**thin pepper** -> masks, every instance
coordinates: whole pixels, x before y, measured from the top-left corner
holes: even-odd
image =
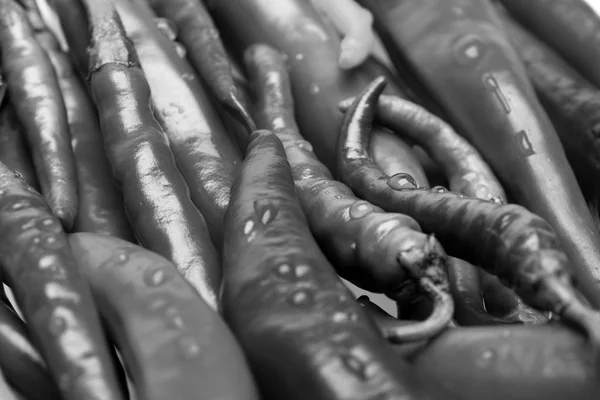
[[[188,187],[177,168],[164,131],[154,117],[152,112],[150,88],[141,67],[133,45],[126,35],[119,16],[112,3],[106,0],[85,0],[85,5],[91,32],[90,46],[89,77],[93,98],[97,108],[107,151],[107,156],[118,184],[123,192],[126,211],[137,237],[144,246],[162,255],[174,263],[180,272],[196,289],[211,307],[218,310],[218,297],[221,273],[218,255],[211,241],[205,221],[190,199]]]

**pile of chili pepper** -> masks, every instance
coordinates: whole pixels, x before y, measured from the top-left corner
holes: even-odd
[[[0,282],[0,398],[32,400],[299,399],[332,400],[458,400],[599,399],[600,391],[600,17],[585,0],[339,0],[41,0],[0,0]]]

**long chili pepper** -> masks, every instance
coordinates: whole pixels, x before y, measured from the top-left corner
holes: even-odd
[[[338,63],[338,56],[340,52],[341,39],[332,25],[325,22],[309,0],[277,0],[275,7],[272,0],[217,0],[205,1],[215,20],[227,45],[238,59],[242,59],[245,49],[255,43],[266,43],[286,54],[290,78],[296,103],[296,118],[301,131],[307,141],[311,143],[318,158],[336,175],[335,155],[337,139],[341,125],[342,117],[337,106],[340,101],[357,94],[375,77],[382,74],[392,75],[387,68],[371,57],[358,67],[350,70],[340,69]],[[401,88],[390,85],[392,94],[401,94]]]
[[[600,17],[585,0],[531,0],[527,1],[513,0],[497,0],[509,10],[513,15],[538,36],[555,49],[597,86],[600,87],[600,72],[597,67],[600,60],[600,40],[597,35],[600,28]]]
[[[307,218],[311,230],[342,277],[367,290],[384,293],[395,299],[411,278],[434,302],[434,311],[428,319],[422,323],[389,331],[388,339],[397,342],[407,341],[430,336],[445,328],[453,314],[452,303],[448,293],[448,283],[444,271],[446,259],[444,251],[435,239],[422,233],[415,221],[405,215],[388,213],[354,196],[349,188],[341,183],[333,180],[329,171],[315,156],[310,145],[300,135],[294,117],[294,104],[284,60],[278,51],[266,45],[251,46],[246,52],[245,63],[255,92],[256,120],[260,127],[272,129],[283,143],[292,171],[297,194]]]
[[[104,143],[96,110],[83,84],[76,74],[67,55],[61,51],[58,41],[46,26],[40,14],[35,0],[19,0],[27,5],[28,17],[53,66],[61,91],[67,113],[71,141],[76,163],[78,186],[78,212],[73,227],[74,231],[92,232],[117,237],[131,241],[135,240],[131,227],[126,217],[122,197],[112,178],[112,173],[104,149]]]
[[[447,123],[420,106],[396,96],[382,95],[379,99],[376,112],[376,120],[384,126],[401,135],[406,136],[425,149],[435,162],[440,165],[448,177],[450,190],[468,196],[502,203],[506,202],[506,196],[502,187],[488,165],[482,158],[478,151],[465,139],[461,136]],[[340,108],[345,112],[353,103],[354,99],[348,99],[340,104]]]
[[[30,152],[25,139],[23,128],[18,120],[13,107],[8,98],[5,103],[0,106],[0,162],[4,163],[9,168],[20,173],[28,184],[37,190],[39,188]]]
[[[553,400],[576,399],[594,400],[598,398],[600,391],[598,361],[583,338],[571,330],[554,324],[533,326],[515,325],[499,327],[490,326],[449,329],[428,342],[414,343],[393,346],[394,351],[401,357],[407,358],[415,370],[430,377],[451,391],[457,391],[467,400],[528,400],[540,398]],[[363,296],[358,301],[382,331],[391,324],[398,324],[397,320]]]
[[[198,291],[211,307],[218,308],[218,296],[221,274],[218,255],[211,242],[204,218],[190,200],[188,187],[176,166],[166,135],[152,113],[150,89],[140,65],[133,45],[127,37],[119,17],[113,5],[106,0],[85,0],[85,5],[91,30],[90,51],[90,83],[94,101],[98,110],[109,161],[118,184],[123,191],[127,214],[138,238],[144,246],[164,256],[175,264],[180,272]]]
[[[404,174],[388,177],[373,163],[368,154],[369,137],[378,98],[386,83],[384,77],[375,80],[366,88],[346,114],[339,144],[338,161],[342,179],[357,195],[389,212],[401,212],[414,218],[426,232],[435,234],[450,255],[455,256],[480,266],[509,284],[531,306],[555,313],[584,331],[595,349],[600,348],[600,315],[579,300],[573,287],[568,258],[561,248],[558,239],[548,224],[542,219],[518,205],[502,205],[473,198],[468,198],[456,193],[417,189],[409,175]]]
[[[52,215],[43,198],[23,181],[21,177],[0,163],[0,261],[4,274],[28,325],[32,340],[44,358],[51,374],[57,384],[64,399],[123,399],[123,391],[118,382],[116,371],[89,288],[80,275],[73,261],[67,241],[67,237],[58,219]]]
[[[167,134],[177,167],[188,184],[192,201],[205,218],[214,243],[219,249],[222,244],[223,219],[229,200],[230,190],[241,161],[241,155],[233,140],[227,132],[209,98],[202,87],[189,63],[184,59],[178,56],[171,40],[157,29],[152,11],[146,3],[129,0],[116,0],[114,2],[127,34],[131,38],[151,91],[154,114]]]
[[[250,133],[255,129],[255,125],[249,113],[240,100],[236,84],[233,79],[229,60],[218,31],[202,0],[146,0],[152,7],[158,15],[172,21],[177,28],[179,39],[186,49],[188,57],[213,93],[221,103],[239,122],[243,124]]]
[[[155,253],[119,239],[88,233],[71,234],[69,240],[75,260],[90,284],[101,314],[113,339],[120,350],[139,399],[154,400],[175,399],[188,400],[201,398],[214,399],[251,400],[259,398],[243,353],[224,321],[199,297],[196,292],[179,274],[175,266],[167,260]]]
[[[295,191],[293,178],[284,148],[277,136],[267,131],[257,131],[251,136],[245,161],[232,192],[232,197],[225,221],[223,308],[225,317],[246,353],[264,399],[370,399],[393,398],[420,399],[431,398],[435,395],[450,398],[421,377],[413,376],[403,360],[394,358],[374,326],[354,300],[314,241]]]
[[[30,340],[26,325],[8,305],[0,303],[0,369],[6,380],[15,390],[29,400],[60,400],[57,388],[48,371],[45,363],[37,350]]]
[[[38,42],[23,10],[14,0],[0,0],[0,50],[3,70],[8,83],[8,91],[19,120],[23,126],[32,154],[37,176],[42,192],[54,214],[59,217],[67,230],[72,227],[77,211],[77,184],[74,157],[72,152],[66,112],[58,83],[51,62]]]
[[[556,233],[572,263],[570,267],[579,287],[593,305],[600,308],[600,232],[591,216],[584,197],[551,121],[538,100],[522,63],[506,36],[496,10],[489,0],[466,1],[458,0],[358,0],[373,12],[380,30],[388,32],[395,40],[388,50],[402,53],[411,63],[446,110],[447,120],[476,147],[517,202],[546,220]]]
[[[506,33],[525,66],[529,77],[541,101],[557,130],[570,162],[582,183],[592,184],[590,188],[582,187],[584,191],[596,188],[594,184],[600,177],[600,147],[597,139],[600,132],[600,90],[576,71],[554,51],[508,16],[505,10],[499,9]]]

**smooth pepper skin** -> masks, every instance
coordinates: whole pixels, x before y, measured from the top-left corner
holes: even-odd
[[[32,154],[37,176],[42,192],[54,214],[60,218],[66,229],[71,229],[77,213],[77,183],[75,163],[71,147],[68,121],[59,85],[50,60],[44,51],[27,19],[25,12],[15,0],[1,0],[0,5],[0,50],[3,73],[7,81],[9,95],[19,120],[23,126]]]
[[[189,60],[201,76],[213,94],[225,109],[237,120],[242,123],[248,132],[252,132],[256,128],[253,120],[244,104],[232,75],[232,70],[228,55],[212,18],[203,2],[198,0],[146,0],[158,15],[172,22],[178,31],[178,38],[186,49]]]
[[[189,187],[192,201],[205,218],[215,246],[220,248],[222,244],[223,219],[229,200],[231,186],[241,163],[240,151],[223,125],[209,97],[190,64],[177,53],[172,41],[156,27],[154,14],[146,3],[128,0],[117,0],[115,3],[127,34],[133,42],[146,78],[151,90],[154,115],[165,131],[178,168]]]
[[[9,384],[13,388],[27,399],[34,400],[60,400],[58,389],[49,372],[43,359],[36,348],[32,343],[25,324],[15,312],[6,304],[0,302],[0,368],[4,377]]]
[[[600,178],[600,144],[597,139],[600,129],[600,90],[580,74],[557,53],[510,17],[506,12],[499,8],[506,33],[526,68],[529,77],[541,102],[557,130],[570,162],[585,193],[598,190],[595,182]]]
[[[120,350],[135,387],[138,398],[148,400],[178,399],[183,400],[210,399],[253,400],[258,399],[257,391],[243,353],[224,321],[198,295],[194,289],[179,274],[176,267],[162,256],[122,240],[89,233],[70,234],[69,241],[77,264],[90,284],[93,294],[111,337]]]
[[[0,263],[5,277],[27,322],[32,341],[45,359],[49,371],[60,390],[62,397],[67,400],[86,398],[113,400],[124,398],[116,373],[116,367],[88,286],[79,272],[73,260],[67,238],[59,220],[53,215],[42,197],[24,182],[19,175],[0,163]]]
[[[114,182],[111,169],[107,159],[101,130],[97,112],[84,84],[73,69],[71,62],[67,55],[58,48],[58,42],[52,37],[54,45],[45,48],[54,68],[62,94],[67,114],[72,147],[76,163],[78,190],[78,212],[72,229],[77,232],[93,232],[105,235],[118,237],[130,241],[135,241],[133,231],[126,216],[122,196]],[[47,28],[45,34],[51,35]]]
[[[600,391],[598,361],[583,338],[570,330],[555,324],[543,325],[517,325],[497,327],[465,327],[449,329],[429,342],[395,345],[394,349],[400,357],[406,358],[415,370],[439,383],[448,390],[460,393],[465,400],[517,400],[546,399],[553,400],[576,399],[590,400],[598,398]],[[364,296],[358,300],[381,330],[399,322]],[[404,321],[407,325],[412,321]]]
[[[415,376],[401,359],[395,359],[381,336],[326,260],[313,239],[295,192],[293,177],[282,144],[275,134],[267,131],[257,131],[252,135],[240,175],[232,191],[232,197],[225,221],[223,309],[225,317],[247,355],[264,399],[367,399],[394,398],[417,399],[453,398],[422,378]]]
[[[24,134],[23,127],[18,120],[13,106],[10,102],[10,98],[6,97],[0,108],[0,161],[10,168],[20,173],[29,185],[38,191],[39,187],[31,155]]]
[[[532,0],[528,1],[514,0],[496,0],[503,5],[520,21],[545,42],[551,46],[563,56],[588,79],[593,82],[596,86],[600,87],[600,71],[597,66],[600,61],[600,39],[597,34],[600,29],[600,18],[594,9],[584,0]]]
[[[359,0],[374,13],[377,27],[395,38],[395,46],[387,48],[392,52],[401,52],[419,72],[420,76],[443,106],[455,127],[478,149],[516,201],[546,220],[557,234],[572,264],[568,267],[573,273],[582,291],[594,306],[600,307],[600,233],[590,213],[554,127],[536,97],[523,65],[503,32],[502,24],[492,4],[487,0],[470,1],[458,0],[407,0],[403,1],[381,0]]]
[[[340,131],[342,117],[337,104],[342,100],[356,95],[375,77],[382,74],[392,76],[388,69],[371,58],[359,67],[349,70],[340,69],[338,63],[341,39],[332,25],[324,22],[316,9],[306,0],[210,0],[206,2],[220,29],[224,40],[240,59],[248,46],[255,43],[266,43],[286,54],[290,77],[296,102],[296,116],[300,130],[305,139],[311,143],[317,156],[335,176],[336,172],[335,156],[337,139]],[[401,95],[399,88],[395,87],[389,92]]]
[[[218,296],[221,274],[218,255],[211,241],[205,220],[190,199],[188,187],[177,167],[165,133],[152,113],[150,88],[140,65],[133,45],[127,37],[119,17],[112,4],[104,0],[91,0],[85,2],[91,29],[90,52],[90,82],[93,98],[98,110],[108,158],[117,182],[123,192],[126,211],[138,239],[144,246],[162,255],[174,263],[182,275],[192,284],[211,307],[218,310]]]

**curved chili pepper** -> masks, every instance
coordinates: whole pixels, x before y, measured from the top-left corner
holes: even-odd
[[[57,383],[64,399],[92,398],[97,399],[123,399],[123,390],[119,385],[114,364],[88,287],[81,277],[73,261],[65,234],[58,219],[53,216],[43,198],[7,167],[0,163],[0,264],[28,325],[32,340],[43,356],[54,379]]]
[[[222,319],[199,297],[194,289],[179,275],[176,267],[160,255],[119,239],[88,233],[71,234],[69,240],[75,260],[90,284],[100,311],[117,346],[121,352],[139,398],[150,400],[161,400],[173,398],[189,400],[198,398],[215,399],[257,399],[258,395],[242,351]]]
[[[138,238],[144,246],[164,256],[175,264],[180,272],[198,291],[211,307],[218,309],[218,296],[221,274],[217,252],[212,244],[204,218],[190,200],[188,187],[177,168],[164,131],[152,114],[150,89],[140,65],[133,45],[127,37],[119,17],[113,5],[106,0],[86,0],[84,4],[87,12],[91,30],[90,51],[90,83],[94,101],[98,110],[109,161],[118,184],[123,191],[126,210]]]
[[[177,55],[171,41],[156,28],[152,11],[147,4],[128,0],[116,0],[115,4],[127,34],[132,40],[142,68],[151,90],[154,115],[169,137],[169,143],[179,170],[189,186],[192,201],[205,218],[214,243],[219,249],[222,245],[223,218],[229,201],[230,189],[241,163],[241,155],[222,123],[209,98],[204,92],[202,87],[189,63]]]
[[[229,60],[219,34],[210,15],[201,0],[146,0],[159,16],[166,18],[174,23],[179,33],[179,39],[186,49],[191,62],[219,101],[231,114],[235,118],[247,128],[248,132],[254,131],[256,127],[249,113],[240,100],[236,85],[233,79]]]
[[[59,400],[60,398],[57,388],[48,371],[46,365],[35,346],[31,342],[26,326],[16,313],[6,304],[0,302],[0,369],[6,380],[12,388],[29,400]]]
[[[572,263],[570,267],[582,291],[593,305],[600,307],[600,232],[595,224],[554,128],[535,95],[522,63],[503,32],[502,25],[492,4],[486,0],[465,3],[459,0],[409,0],[398,2],[387,0],[359,0],[373,12],[381,28],[394,34],[396,44],[390,51],[402,52],[418,70],[449,115],[451,123],[477,148],[518,203],[544,218],[555,231]]]
[[[435,303],[434,311],[428,319],[420,324],[389,331],[388,339],[397,342],[413,340],[434,335],[446,327],[453,313],[445,270],[446,256],[440,245],[433,237],[423,234],[415,221],[405,215],[385,213],[379,208],[354,196],[348,187],[332,179],[330,172],[315,156],[310,145],[300,135],[294,117],[294,102],[284,61],[278,51],[266,45],[255,45],[246,50],[245,61],[251,84],[255,87],[255,117],[259,126],[273,130],[283,143],[292,170],[296,191],[312,232],[320,243],[330,260],[334,260],[339,274],[358,286],[370,291],[382,292],[393,298],[397,298],[411,279]]]
[[[387,95],[379,98],[376,113],[376,120],[384,126],[401,135],[406,136],[422,147],[445,172],[449,181],[450,190],[460,193],[466,196],[502,203],[506,203],[506,196],[502,187],[488,165],[474,147],[448,124],[422,107],[399,97]],[[349,99],[340,103],[340,108],[345,112],[353,103],[354,99]],[[408,171],[396,171],[409,173]]]
[[[600,40],[597,35],[600,28],[600,18],[593,8],[584,0],[534,0],[530,1],[510,0],[498,0],[506,9],[539,37],[554,48],[584,75],[596,85],[600,87],[600,73],[597,66],[600,61]]]
[[[311,234],[295,191],[293,179],[284,148],[276,135],[266,131],[257,131],[252,135],[241,172],[232,191],[232,197],[225,221],[223,308],[225,317],[245,351],[265,399],[332,399],[427,398],[435,395],[444,396],[435,385],[425,385],[421,377],[413,376],[403,361],[392,357],[383,340],[320,251]]]
[[[373,163],[368,154],[369,137],[378,99],[385,85],[385,78],[380,77],[367,87],[346,114],[339,144],[339,168],[342,180],[358,195],[387,211],[403,213],[414,218],[426,232],[435,234],[449,254],[480,266],[509,284],[531,306],[558,314],[584,331],[595,348],[600,348],[600,314],[580,301],[572,285],[568,259],[551,227],[542,219],[520,205],[504,205],[473,198],[466,198],[459,194],[434,190],[417,189],[409,175],[403,174],[388,177]]]
[[[54,214],[59,217],[67,230],[72,227],[77,211],[77,186],[75,164],[70,142],[67,118],[59,86],[50,61],[41,46],[37,41],[33,30],[20,6],[12,0],[0,0],[0,48],[3,71],[8,82],[8,91],[19,120],[23,126],[32,154],[37,176],[42,192]]]
[[[4,163],[9,168],[20,173],[28,184],[37,190],[39,188],[30,152],[25,139],[22,125],[18,121],[15,111],[8,98],[5,103],[0,107],[0,162]]]
[[[598,378],[598,360],[581,337],[570,330],[554,324],[546,325],[528,326],[474,327],[449,329],[428,342],[396,345],[393,350],[401,357],[407,358],[415,370],[432,378],[450,391],[459,393],[467,400],[528,400],[540,398],[553,400],[576,399],[592,400],[597,398],[600,392],[600,384]],[[383,332],[389,324],[398,324],[397,320],[363,296],[358,300]]]
[[[266,43],[283,52],[287,56],[290,78],[296,103],[296,117],[300,130],[307,141],[311,143],[319,159],[336,175],[335,155],[337,138],[341,127],[342,116],[337,107],[340,101],[357,94],[375,77],[382,74],[392,75],[388,69],[373,58],[369,58],[359,67],[349,70],[339,69],[338,60],[341,40],[334,27],[325,23],[315,8],[307,0],[278,0],[275,7],[272,0],[218,0],[205,2],[212,13],[226,43],[229,44],[235,56],[242,58],[244,49],[255,43]],[[400,94],[401,89],[395,87],[390,91],[395,94]]]

